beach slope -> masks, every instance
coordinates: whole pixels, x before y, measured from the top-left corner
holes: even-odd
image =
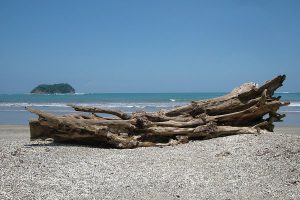
[[[118,150],[66,144],[54,144],[49,141],[40,141],[30,142],[28,126],[17,126],[1,125],[0,130],[0,199],[135,199],[283,199],[297,199],[300,195],[300,127],[287,127],[277,128],[275,133],[267,133],[259,135],[238,135],[193,142],[173,147],[157,148],[145,148]]]

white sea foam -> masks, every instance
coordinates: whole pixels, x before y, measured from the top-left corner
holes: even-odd
[[[48,112],[61,113],[73,113],[76,111],[72,110],[47,110]],[[28,111],[24,109],[22,110],[4,110],[0,109],[0,112],[28,112]]]
[[[285,92],[275,92],[275,94],[286,94],[291,93],[287,91],[283,91]]]
[[[110,108],[135,108],[139,109],[148,108],[167,108],[184,105],[188,103],[189,102],[181,102],[172,101],[168,102],[118,102],[113,102],[107,103],[108,102],[95,103],[71,103],[69,104],[74,104],[82,106],[103,107]],[[0,102],[0,107],[24,107],[28,106],[41,107],[54,107],[67,108],[69,107],[67,102],[65,103],[36,103],[16,102]],[[300,107],[300,102],[296,101],[297,102],[291,102],[289,106],[287,107]]]
[[[45,107],[69,107],[64,103],[0,103],[0,106],[3,107],[23,107],[28,106]]]
[[[85,106],[101,107],[112,108],[135,108],[139,109],[150,108],[165,108],[174,107],[180,105],[184,105],[181,103],[176,104],[172,103],[80,103],[76,105]]]
[[[31,104],[27,103],[0,103],[0,106],[3,107],[23,107],[28,106]]]
[[[289,106],[294,107],[300,107],[300,102],[291,102]]]
[[[177,100],[174,99],[170,99],[170,101],[175,102]]]
[[[139,109],[150,108],[168,108],[178,106],[185,104],[184,102],[167,102],[155,103],[151,102],[135,103],[136,102],[121,103],[115,102],[117,103],[72,103],[74,104],[82,106],[102,107],[111,108],[120,108],[118,109],[125,108]],[[0,107],[12,107],[10,108],[17,107],[24,107],[28,106],[39,107],[51,107],[56,108],[54,107],[61,108],[69,108],[68,103],[35,103],[15,102],[17,103],[11,102],[13,103],[0,103]]]
[[[22,110],[4,110],[0,109],[0,112],[26,112],[24,111],[28,112],[24,109]]]
[[[300,113],[300,111],[280,111],[283,113]]]

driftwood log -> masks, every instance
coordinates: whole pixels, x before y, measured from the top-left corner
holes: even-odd
[[[39,118],[29,122],[31,135],[31,139],[41,139],[52,138],[58,142],[76,142],[116,148],[128,148],[145,147],[174,145],[187,142],[194,139],[205,139],[228,135],[241,134],[257,134],[263,131],[273,131],[274,126],[273,123],[281,120],[285,115],[277,113],[278,109],[282,106],[288,105],[290,103],[280,101],[280,97],[273,97],[275,90],[280,87],[285,79],[285,75],[281,75],[268,82],[259,87],[256,83],[246,83],[235,89],[230,93],[224,96],[206,100],[192,101],[190,104],[169,110],[161,110],[157,112],[135,112],[131,114],[104,108],[92,107],[85,107],[74,105],[70,105],[74,110],[89,113],[89,115],[80,114],[74,115],[58,116],[28,107],[25,108],[30,112],[39,116]],[[100,117],[95,113],[105,113],[116,117]]]

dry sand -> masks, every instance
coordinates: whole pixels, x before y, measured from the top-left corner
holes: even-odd
[[[277,128],[275,132],[258,135],[239,135],[194,142],[173,147],[157,148],[141,148],[130,150],[104,149],[92,147],[74,145],[56,144],[49,142],[29,142],[29,129],[25,126],[0,126],[0,175],[1,179],[0,188],[0,199],[299,199],[300,195],[300,128],[294,127]]]

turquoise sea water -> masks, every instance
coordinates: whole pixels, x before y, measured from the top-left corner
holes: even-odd
[[[25,106],[30,106],[53,113],[62,114],[75,112],[66,105],[72,103],[85,106],[97,106],[121,110],[127,112],[131,112],[140,110],[151,111],[157,111],[161,109],[168,109],[189,103],[192,100],[206,99],[220,96],[226,93],[102,93],[96,94],[78,94],[56,95],[21,94],[0,94],[0,124],[27,124],[29,119],[36,117],[24,109]],[[282,96],[282,100],[291,101],[289,106],[281,108],[280,112],[285,113],[287,116],[283,123],[277,125],[300,125],[300,93],[276,93],[275,96]]]

